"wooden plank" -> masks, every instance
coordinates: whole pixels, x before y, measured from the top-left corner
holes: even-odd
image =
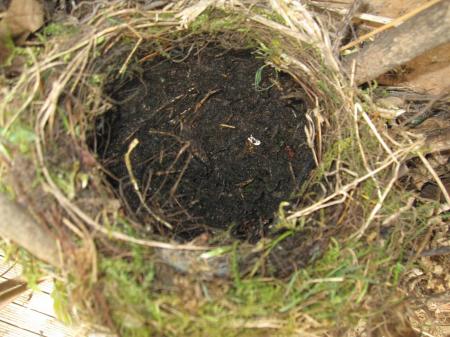
[[[75,337],[77,334],[70,328],[65,326],[56,319],[53,307],[53,300],[50,295],[54,287],[52,280],[46,280],[37,287],[42,291],[34,291],[30,290],[17,297],[13,303],[0,310],[0,337]],[[0,282],[21,276],[23,269],[21,266],[4,260],[4,256],[0,250]]]
[[[48,279],[49,280],[46,280],[40,284],[38,286],[39,290],[47,294],[51,294],[54,288],[54,285],[52,280]]]
[[[28,309],[15,303],[12,303],[1,310],[0,311],[0,318],[3,322],[43,336],[48,337],[52,337],[75,336],[72,331],[54,318],[48,316]]]
[[[0,336],[5,337],[42,337],[38,334],[36,334],[26,330],[22,329],[21,328],[11,324],[3,322],[0,319]]]
[[[3,252],[0,249],[0,281],[3,279],[10,279],[22,276],[23,271],[23,267],[17,264],[4,260],[5,257]],[[46,280],[41,283],[38,287],[42,292],[50,294],[53,290],[53,282],[50,280]]]
[[[23,269],[20,265],[7,261],[4,260],[4,257],[0,257],[0,276],[1,276],[8,279],[14,278],[20,276],[22,273]]]
[[[38,285],[39,291],[34,291],[30,290],[24,293],[15,299],[13,302],[24,307],[52,317],[56,317],[53,308],[53,300],[50,295],[50,294],[53,289],[53,282],[49,279]],[[21,266],[15,265],[11,262],[1,261],[0,264],[0,275],[4,274],[0,278],[0,282],[3,281],[20,276],[22,272]]]
[[[18,297],[13,302],[26,308],[46,315],[52,317],[56,317],[53,306],[53,300],[49,294],[38,291],[33,291],[29,290]]]

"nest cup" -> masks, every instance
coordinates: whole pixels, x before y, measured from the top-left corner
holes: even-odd
[[[81,170],[92,180],[101,179],[94,192],[89,183],[78,192],[78,183],[66,202],[74,206],[79,198],[77,210],[90,218],[91,225],[96,222],[94,214],[103,213],[103,221],[117,223],[117,216],[128,216],[136,229],[140,230],[137,222],[143,224],[144,232],[184,240],[193,238],[203,231],[204,227],[189,223],[190,214],[171,221],[167,218],[167,213],[186,213],[186,203],[195,203],[194,197],[182,204],[176,199],[169,204],[169,210],[160,208],[164,200],[171,198],[184,175],[175,175],[169,183],[163,178],[170,195],[161,194],[153,204],[146,205],[146,185],[151,177],[137,173],[141,168],[137,163],[144,160],[147,167],[164,160],[164,146],[141,156],[158,157],[152,162],[145,158],[135,158],[140,147],[158,147],[153,143],[139,145],[139,132],[143,125],[157,133],[167,132],[158,129],[158,120],[145,126],[146,114],[132,118],[127,132],[111,134],[111,128],[115,122],[118,128],[124,128],[124,120],[114,121],[127,114],[133,115],[131,106],[144,103],[135,101],[145,95],[160,94],[153,91],[144,93],[131,86],[138,82],[144,87],[155,87],[154,83],[142,77],[165,59],[174,65],[188,60],[191,53],[200,58],[203,49],[213,46],[226,54],[233,51],[247,51],[260,65],[256,68],[254,90],[275,85],[267,73],[276,71],[289,79],[282,89],[285,96],[300,96],[305,111],[298,111],[302,120],[297,126],[303,138],[290,141],[303,144],[283,144],[286,157],[293,156],[290,152],[301,152],[311,156],[289,171],[303,179],[291,182],[293,186],[281,198],[289,199],[291,193],[298,195],[313,161],[318,164],[328,141],[324,113],[332,110],[343,101],[336,64],[330,50],[329,42],[311,15],[302,7],[279,12],[259,4],[248,13],[228,3],[213,7],[200,3],[173,11],[137,11],[113,12],[106,23],[97,16],[90,20],[97,31],[84,35],[80,43],[53,56],[71,59],[64,69],[52,65],[52,71],[61,73],[50,92],[60,101],[65,101],[66,108],[51,102],[40,111],[37,131],[43,141],[39,146],[41,165],[47,168],[51,159],[50,151],[55,151],[59,159],[62,155],[59,150],[50,149],[45,140],[53,136],[56,130],[66,127],[70,136],[75,137],[75,141],[55,139],[60,143],[76,143]],[[201,159],[197,153],[204,150],[192,143],[197,140],[185,135],[194,126],[183,120],[175,128],[182,130],[161,137],[174,138],[175,144],[169,144],[168,148],[179,146],[161,167],[167,171],[184,172],[187,158],[183,157],[183,146],[187,144],[189,159]],[[111,193],[107,183],[113,184],[115,197],[122,200],[123,206],[119,214],[117,208],[111,213],[100,205],[84,205],[82,194]],[[241,238],[257,241],[264,233],[260,226],[252,225],[244,229]],[[219,90],[196,92],[195,110]],[[147,107],[150,111],[162,110],[155,116],[169,114],[164,109],[179,97],[173,96],[158,106]],[[293,27],[287,28],[279,22],[283,21],[282,15],[292,16],[290,20],[299,20]],[[58,120],[56,111],[70,107],[69,120]],[[115,141],[119,143],[112,158],[103,158],[108,151],[108,145]],[[249,130],[243,147],[252,147],[257,140]],[[91,151],[101,162],[105,172],[95,171]],[[108,168],[109,160],[121,162],[121,166],[113,174]],[[276,199],[268,213],[275,213],[281,200]],[[263,222],[276,225],[276,219],[266,217]],[[160,190],[162,186],[149,185],[148,191]],[[302,202],[301,198],[291,203],[297,208]],[[206,218],[214,228],[214,216]],[[241,183],[249,184],[251,179],[241,178]],[[67,166],[74,158],[60,161]],[[266,78],[261,74],[267,64]],[[184,144],[177,137],[187,138]],[[234,126],[223,123],[224,128]],[[258,75],[263,78],[256,84]],[[226,218],[229,223],[237,220]],[[132,21],[124,23],[126,17]],[[244,148],[243,152],[253,150]]]
[[[162,30],[155,39],[141,37],[139,31],[134,32],[138,40],[131,40],[111,48],[93,63],[96,73],[104,74],[103,99],[113,107],[96,119],[94,134],[89,137],[88,142],[101,161],[117,197],[122,200],[129,218],[142,224],[147,231],[182,240],[190,240],[212,228],[229,229],[235,237],[256,242],[276,225],[275,214],[281,201],[291,200],[295,208],[302,200],[292,200],[292,195],[298,195],[303,182],[314,164],[321,160],[315,148],[317,140],[322,152],[322,137],[314,134],[315,124],[320,116],[320,102],[329,100],[324,79],[314,77],[314,82],[305,82],[306,77],[312,80],[315,75],[308,67],[325,69],[325,62],[317,48],[261,23],[275,23],[282,30],[283,26],[267,19],[262,6],[252,20],[242,13],[207,9],[191,20],[187,28]],[[332,94],[333,105],[339,100]],[[306,59],[318,64],[304,64]]]
[[[221,284],[224,289],[234,282],[241,286],[239,275],[286,277],[324,253],[329,244],[336,250],[337,244],[331,237],[344,237],[355,230],[344,226],[345,222],[334,217],[332,206],[341,194],[327,194],[337,181],[332,172],[338,170],[341,151],[348,148],[354,134],[346,127],[353,124],[353,91],[346,89],[327,34],[320,25],[318,19],[301,4],[281,1],[241,3],[232,1],[197,1],[176,3],[165,10],[145,10],[112,5],[85,19],[79,31],[70,33],[61,40],[55,38],[53,46],[25,72],[12,92],[20,97],[26,88],[29,98],[16,105],[17,113],[7,116],[2,125],[12,129],[24,126],[34,134],[27,142],[25,151],[11,147],[14,153],[9,170],[15,191],[26,196],[27,204],[60,240],[65,274],[75,286],[66,292],[83,320],[98,316],[101,323],[123,333],[147,331],[177,335],[177,320],[190,315],[188,308],[178,315],[170,302],[178,291],[163,288],[160,283],[169,282],[172,288],[183,289],[176,282],[180,276],[165,269],[167,265],[176,271],[208,280],[216,276],[224,277]],[[147,175],[135,176],[139,167],[134,158],[140,146],[139,131],[117,136],[122,146],[118,156],[125,181],[122,191],[125,195],[119,202],[121,186],[107,168],[106,127],[114,123],[118,110],[123,117],[130,103],[142,93],[131,88],[129,96],[118,90],[132,83],[153,86],[143,78],[165,60],[188,61],[191,53],[199,53],[209,46],[223,50],[224,54],[252,50],[259,58],[263,74],[279,72],[289,86],[301,93],[306,113],[302,116],[303,151],[310,153],[315,168],[308,181],[288,191],[302,197],[291,200],[290,209],[281,204],[277,218],[271,219],[270,233],[263,233],[251,226],[242,237],[255,243],[263,237],[256,248],[221,231],[198,237],[206,229],[195,225],[183,234],[188,216],[180,216],[174,224],[166,215],[185,209],[186,203],[177,206],[175,199],[170,201],[170,212],[161,205],[180,182],[185,164],[196,157],[201,163],[201,155],[192,150],[195,137],[178,140],[183,134],[160,135],[168,130],[155,130],[156,122],[145,128],[146,135],[151,130],[160,133],[155,142],[176,147],[163,168],[166,172],[174,167],[177,172],[165,193],[151,205],[143,203]],[[152,300],[144,309],[138,304],[125,310],[118,298],[130,284],[151,295]],[[297,331],[299,322],[285,313],[296,306],[295,301],[278,307],[277,319],[263,324],[273,329],[283,329],[286,322],[294,323],[287,330]],[[132,281],[123,281],[119,290],[108,283],[117,267]],[[195,319],[188,324],[193,334],[206,331],[205,322]],[[234,317],[226,329],[257,326],[257,319],[250,325]],[[209,90],[195,96],[195,104],[202,105],[216,93]],[[350,174],[338,182],[346,188],[345,181],[357,180],[350,166]],[[277,85],[264,76],[255,86]],[[27,185],[37,174],[39,185],[28,190]],[[249,146],[263,140],[248,133]],[[270,288],[282,291],[277,281],[269,281]],[[222,296],[224,290],[210,289],[214,294],[201,296]],[[165,161],[162,153],[147,166]],[[335,225],[330,228],[322,227],[323,217]],[[141,270],[129,269],[144,258],[148,263],[137,264]],[[162,317],[177,317],[171,324]],[[140,300],[130,297],[130,304]],[[211,250],[207,244],[220,248]],[[181,161],[172,167],[179,156]],[[173,137],[172,143],[163,143]],[[150,155],[163,152],[158,149]],[[240,306],[233,304],[231,311]]]
[[[182,36],[168,48],[167,56],[159,56],[150,61],[146,55],[137,58],[147,58],[142,67],[142,75],[136,74],[135,78],[111,80],[106,86],[115,104],[111,110],[97,119],[95,135],[92,142],[93,151],[98,154],[112,186],[125,205],[127,215],[149,231],[184,241],[191,240],[202,233],[212,233],[212,229],[229,231],[234,237],[255,242],[267,234],[282,201],[290,200],[298,191],[314,163],[304,132],[307,104],[304,90],[286,74],[268,68],[247,49],[231,49],[227,34],[217,37],[195,35],[185,41]]]

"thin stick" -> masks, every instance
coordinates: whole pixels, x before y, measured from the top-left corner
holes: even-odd
[[[421,152],[418,152],[418,155],[421,160],[430,173],[441,190],[448,205],[450,206],[450,197],[448,192],[445,186],[439,176],[433,168],[429,162]]]
[[[424,4],[425,5],[420,6],[404,15],[397,18],[387,24],[375,29],[368,33],[363,35],[357,39],[345,45],[340,48],[340,53],[347,49],[351,48],[365,41],[371,37],[393,27],[397,27],[405,21],[411,18],[430,7],[442,1],[443,0],[431,0],[431,1]]]
[[[216,89],[214,90],[210,90],[201,101],[196,104],[194,111],[194,113],[198,111],[211,96],[220,91],[220,89]]]
[[[287,220],[292,220],[299,217],[310,214],[320,209],[345,201],[347,195],[350,190],[354,188],[362,182],[372,177],[383,170],[390,166],[393,162],[392,160],[388,160],[384,164],[363,176],[344,186],[327,197],[321,200],[314,204],[294,213],[287,217]],[[337,201],[334,201],[328,204],[327,203],[331,200],[340,195],[344,196]]]
[[[218,247],[197,246],[190,244],[173,244],[151,240],[135,238],[117,231],[112,231],[102,226],[83,212],[76,206],[69,201],[60,191],[53,182],[46,167],[42,167],[48,184],[48,189],[52,194],[61,204],[63,206],[69,209],[78,217],[97,231],[110,238],[144,246],[156,248],[176,250],[210,250]]]

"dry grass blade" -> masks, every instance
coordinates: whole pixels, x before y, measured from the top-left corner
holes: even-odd
[[[125,158],[124,158],[126,165],[132,184],[135,191],[139,191],[139,186],[134,174],[130,158],[130,156],[133,151],[139,144],[139,140],[135,137],[130,144],[129,144],[127,153],[125,154]]]
[[[402,157],[409,154],[412,149],[418,148],[419,144],[415,144],[409,148],[403,149],[397,153],[393,153],[392,158],[388,158],[381,164],[379,166],[368,173],[360,177],[341,187],[333,193],[314,204],[305,208],[295,212],[288,216],[286,220],[293,220],[300,217],[313,213],[320,209],[328,207],[332,205],[340,204],[344,202],[348,196],[351,190],[355,188],[360,184],[368,179],[371,179],[379,173],[385,170],[389,167],[394,163],[398,162],[398,157]],[[332,200],[338,198],[337,200]]]

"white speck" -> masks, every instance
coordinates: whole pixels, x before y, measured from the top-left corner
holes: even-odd
[[[256,146],[259,146],[261,143],[262,142],[254,137],[252,136],[254,135],[249,135],[251,136],[246,139],[252,144]]]

